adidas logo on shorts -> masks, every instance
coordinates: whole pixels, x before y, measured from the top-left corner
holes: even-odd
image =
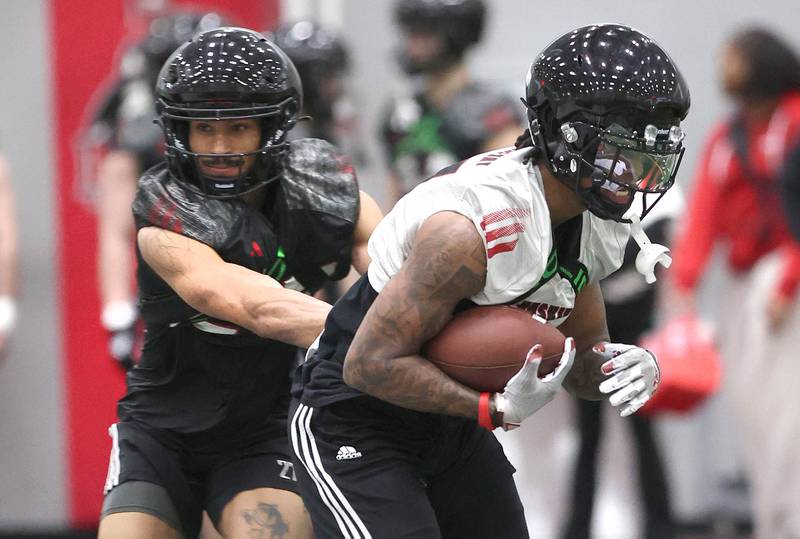
[[[337,454],[336,459],[339,460],[346,460],[358,458],[362,457],[362,453],[351,446],[341,446]]]

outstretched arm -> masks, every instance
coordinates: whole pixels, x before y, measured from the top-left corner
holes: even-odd
[[[344,363],[344,379],[347,384],[363,392],[396,405],[420,411],[477,418],[479,393],[453,380],[419,354],[423,344],[439,332],[450,319],[457,302],[479,292],[485,284],[486,256],[482,240],[472,222],[462,215],[452,212],[442,212],[432,215],[418,230],[411,253],[399,271],[380,292],[364,318],[353,340]]]
[[[302,293],[284,288],[274,279],[238,265],[226,262],[209,246],[181,235],[154,227],[145,227],[138,232],[138,243],[144,260],[185,302],[198,311],[218,319],[234,323],[264,337],[307,348],[322,330],[330,305]]]

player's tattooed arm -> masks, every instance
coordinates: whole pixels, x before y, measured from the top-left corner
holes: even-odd
[[[477,416],[479,393],[453,380],[419,354],[422,345],[441,330],[450,319],[457,302],[479,292],[485,284],[486,264],[485,248],[476,228],[467,218],[452,212],[442,212],[432,215],[418,230],[411,253],[400,270],[382,290],[370,308],[355,335],[345,360],[344,379],[347,384],[368,394],[396,405],[420,411],[472,417]]]
[[[587,285],[576,297],[574,309],[567,320],[558,328],[566,335],[575,338],[577,351],[574,363],[564,382],[563,386],[573,395],[588,400],[602,400],[605,396],[599,390],[599,384],[607,378],[602,373],[600,368],[605,359],[591,350],[596,343],[609,340],[603,299],[599,284],[595,283]]]

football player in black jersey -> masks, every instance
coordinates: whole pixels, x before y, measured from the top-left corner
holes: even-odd
[[[350,161],[330,144],[317,139],[285,140],[301,109],[302,87],[297,72],[284,52],[256,32],[239,28],[223,28],[200,33],[176,50],[164,64],[157,81],[157,107],[166,142],[166,160],[141,176],[133,207],[137,235],[139,306],[147,331],[140,363],[127,374],[127,392],[118,405],[119,421],[109,429],[113,442],[99,537],[196,537],[203,508],[224,537],[249,537],[271,532],[273,537],[310,537],[312,526],[298,494],[288,443],[286,417],[289,399],[289,375],[299,347],[308,347],[320,332],[330,306],[309,296],[328,280],[342,278],[352,266],[363,273],[369,261],[365,243],[381,215],[373,199],[360,192]]]
[[[98,221],[98,276],[101,301],[103,306],[101,322],[109,334],[109,353],[122,367],[128,369],[135,363],[138,318],[135,303],[135,290],[132,290],[134,265],[132,246],[135,234],[134,224],[130,211],[139,174],[163,160],[163,139],[160,128],[153,123],[156,118],[154,89],[158,72],[165,61],[178,46],[191,38],[194,33],[222,25],[222,18],[217,13],[174,13],[154,18],[149,25],[147,35],[126,51],[120,59],[118,78],[99,100],[90,125],[82,135],[81,146],[82,173],[88,177],[82,181],[95,182],[89,194],[96,206]]]
[[[483,81],[473,81],[465,61],[465,53],[480,41],[485,23],[486,6],[483,0],[397,0],[393,18],[404,34],[398,59],[404,71],[418,82],[414,95],[392,98],[383,122],[383,136],[391,171],[389,192],[390,206],[420,182],[451,163],[491,149],[512,146],[523,125],[517,102]]]

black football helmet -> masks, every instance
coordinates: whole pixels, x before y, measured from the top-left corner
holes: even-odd
[[[317,121],[326,122],[331,121],[333,114],[333,104],[328,96],[324,95],[320,90],[327,80],[342,76],[349,68],[349,55],[343,42],[336,36],[312,21],[305,20],[280,26],[272,34],[266,34],[281,49],[287,54],[297,69],[304,86],[304,110]]]
[[[486,15],[486,7],[483,0],[400,0],[396,3],[394,16],[396,23],[407,32],[428,32],[443,36],[445,50],[441,56],[431,61],[430,65],[418,65],[402,53],[400,58],[402,67],[409,73],[422,73],[439,69],[461,59],[467,49],[480,41],[485,23]]]
[[[683,133],[679,124],[687,114],[690,104],[689,89],[678,68],[663,49],[649,37],[629,27],[617,24],[599,24],[576,29],[555,40],[542,51],[530,67],[526,82],[526,103],[532,143],[542,151],[546,164],[555,176],[576,191],[590,211],[601,218],[629,222],[623,216],[631,206],[637,192],[642,193],[642,218],[673,184],[683,153]]]
[[[295,125],[302,102],[302,87],[297,70],[286,54],[256,31],[240,28],[226,27],[198,34],[174,52],[163,66],[156,87],[158,112],[166,141],[166,158],[171,174],[190,189],[214,198],[236,197],[264,186],[277,178],[281,171],[282,158],[288,149],[286,134]],[[194,120],[214,121],[245,118],[258,119],[261,127],[261,146],[254,152],[231,154],[202,154],[192,151],[189,144],[189,123]],[[233,178],[216,178],[201,174],[197,158],[223,157],[240,163],[240,174]],[[254,165],[245,171],[244,165],[248,156],[256,157]]]

